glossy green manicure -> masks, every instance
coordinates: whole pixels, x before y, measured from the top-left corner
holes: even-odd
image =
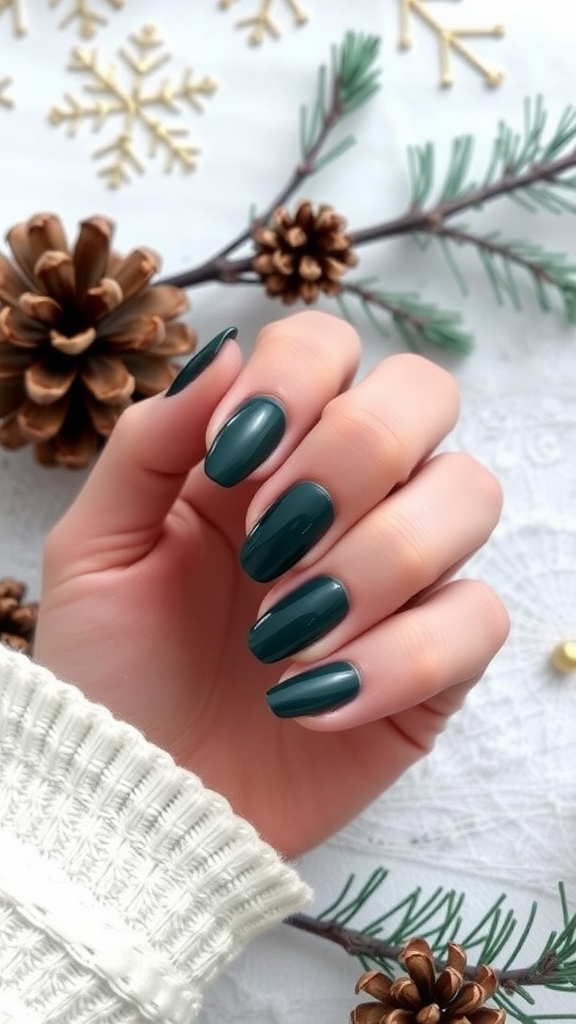
[[[217,335],[193,356],[178,373],[165,393],[166,398],[182,391],[190,384],[199,377],[202,372],[213,362],[227,340],[237,337],[238,331],[237,327],[228,327]]]
[[[262,517],[247,537],[240,552],[240,561],[246,573],[258,582],[269,582],[290,569],[309,551],[326,532],[334,521],[334,508],[329,494],[320,484],[304,481],[294,485],[278,498]]]
[[[325,635],[343,619],[349,610],[349,601],[343,584],[334,577],[320,576],[307,581],[272,606],[251,628],[247,638],[248,646],[257,659],[266,663],[271,663],[292,655],[305,648]]]
[[[359,692],[361,683],[358,671],[351,663],[344,661],[336,661],[305,671],[282,682],[268,691],[266,696],[269,706],[275,715],[282,718],[291,718],[331,711],[348,703],[356,697]]]
[[[218,433],[206,456],[204,467],[207,476],[215,482],[225,487],[231,487],[245,479],[268,458],[284,435],[286,424],[283,408],[277,400],[264,396],[257,396],[248,400],[235,412]]]

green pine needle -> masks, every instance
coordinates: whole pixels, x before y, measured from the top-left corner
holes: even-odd
[[[544,312],[551,312],[554,307],[552,297],[555,292],[560,299],[564,315],[570,324],[576,325],[576,263],[571,262],[564,253],[552,252],[540,245],[526,240],[504,240],[498,231],[477,236],[463,225],[454,227],[440,226],[435,234],[448,265],[462,291],[467,289],[461,265],[456,260],[452,251],[456,247],[468,246],[475,247],[498,305],[503,306],[508,302],[519,312],[522,308],[521,295],[516,278],[519,271],[528,275],[534,288],[540,309]]]
[[[524,104],[524,116],[522,130],[517,130],[500,121],[485,174],[480,185],[469,175],[474,149],[474,137],[468,134],[457,137],[453,142],[444,182],[435,201],[435,205],[448,204],[462,199],[474,192],[489,189],[494,185],[566,156],[576,145],[576,108],[567,106],[556,125],[547,138],[548,118],[541,95],[532,100],[527,98]],[[560,174],[549,179],[544,178],[536,183],[521,186],[507,194],[524,202],[527,209],[534,213],[540,209],[555,213],[566,211],[576,212],[576,205],[566,193],[572,193],[576,187],[575,177]],[[411,204],[418,209],[433,203],[435,160],[435,148],[431,142],[409,148],[408,159],[411,187]]]
[[[303,107],[300,112],[300,143],[302,160],[309,160],[312,154],[314,158],[314,171],[318,170],[331,160],[339,156],[355,142],[354,137],[348,137],[321,160],[317,159],[319,150],[329,132],[346,117],[356,111],[370,100],[381,87],[380,80],[381,69],[378,63],[381,42],[379,37],[352,32],[347,32],[342,43],[332,48],[330,66],[323,65],[318,69],[316,96],[310,108]]]
[[[439,888],[426,897],[418,887],[355,932],[352,946],[343,945],[359,959],[365,969],[380,969],[390,978],[397,976],[397,963],[403,944],[417,935],[427,940],[437,961],[444,962],[447,941],[457,942],[467,951],[469,963],[488,963],[498,972],[514,972],[503,979],[492,1000],[520,1024],[576,1020],[576,915],[569,912],[564,886],[559,884],[559,909],[562,922],[561,931],[550,933],[539,956],[520,968],[516,965],[537,921],[537,905],[533,903],[521,928],[515,911],[506,906],[506,898],[503,894],[490,906],[477,924],[466,933],[462,926],[463,894]],[[364,919],[371,899],[380,893],[389,873],[381,868],[375,871],[355,893],[355,878],[351,875],[340,894],[317,920],[340,926],[349,924],[362,913]],[[538,1008],[540,1000],[536,992],[538,988],[569,993],[574,997],[574,1013],[532,1014],[530,1007]],[[360,949],[360,936],[365,938],[364,949]],[[333,931],[326,936],[337,942]],[[379,943],[377,952],[373,940]]]
[[[343,317],[354,322],[344,296],[353,296],[358,300],[366,318],[382,336],[386,337],[386,325],[382,323],[381,314],[392,320],[394,326],[408,348],[412,351],[419,352],[428,344],[442,348],[455,355],[466,355],[472,350],[473,336],[466,330],[460,312],[443,310],[435,305],[423,302],[415,292],[391,293],[382,290],[371,278],[344,284],[342,293],[337,300]]]

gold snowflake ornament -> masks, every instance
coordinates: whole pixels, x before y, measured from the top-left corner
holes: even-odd
[[[451,64],[451,53],[456,53],[475,70],[481,75],[486,85],[493,87],[498,86],[503,80],[504,76],[502,72],[484,63],[462,39],[476,37],[501,37],[504,33],[504,26],[496,25],[490,28],[475,28],[469,27],[451,28],[444,25],[430,12],[424,0],[400,0],[400,36],[399,45],[403,50],[412,47],[412,38],[410,32],[411,15],[416,16],[430,28],[438,37],[440,53],[440,83],[444,88],[453,85],[455,80]]]
[[[281,34],[278,24],[272,17],[272,10],[274,6],[275,0],[258,0],[255,11],[252,15],[239,19],[236,23],[236,27],[247,32],[247,42],[253,46],[259,46],[268,38],[278,39]],[[289,8],[295,26],[301,26],[307,23],[309,16],[297,0],[284,0],[284,4]],[[219,0],[219,8],[228,9],[238,0]]]
[[[8,10],[12,13],[13,32],[17,35],[25,35],[27,28],[27,24],[25,18],[25,14],[22,0],[0,0],[0,14]]]
[[[144,173],[145,163],[138,146],[140,136],[148,141],[148,158],[154,158],[159,152],[164,155],[164,167],[166,174],[179,167],[185,174],[195,169],[200,149],[190,143],[188,130],[169,119],[181,115],[184,104],[199,112],[203,111],[203,101],[216,91],[217,85],[213,78],[205,76],[197,80],[190,69],[185,69],[179,85],[174,85],[168,79],[154,80],[156,73],[170,58],[154,26],[146,25],[140,31],[129,36],[130,50],[122,48],[119,52],[125,75],[120,77],[114,66],[104,67],[97,53],[81,47],[73,48],[69,70],[88,76],[84,91],[87,98],[78,99],[67,93],[64,98],[64,106],[54,106],[49,113],[49,122],[55,126],[66,125],[70,136],[74,136],[83,124],[88,123],[96,133],[108,126],[109,122],[119,121],[119,128],[111,141],[93,153],[94,159],[100,163],[98,174],[110,188],[115,189],[129,182],[134,173]]]
[[[9,109],[13,107],[13,100],[7,94],[7,90],[10,86],[12,80],[8,77],[0,79],[0,108]]]
[[[98,29],[106,25],[109,20],[88,0],[64,0],[69,8],[59,23],[60,28],[66,28],[71,24],[76,23],[79,35],[85,38],[92,38]],[[107,5],[115,10],[121,10],[124,6],[124,0],[103,0]],[[61,6],[61,0],[50,0],[49,7],[54,8]]]

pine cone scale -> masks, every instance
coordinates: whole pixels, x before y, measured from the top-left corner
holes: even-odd
[[[38,321],[43,325],[51,327],[58,323],[62,315],[62,307],[51,297],[38,295],[31,292],[25,292],[20,295],[18,302],[18,307],[29,320]]]
[[[106,218],[96,216],[85,220],[80,223],[80,228],[73,252],[73,261],[76,283],[76,292],[78,300],[93,287],[97,287],[99,283],[106,275],[108,265],[110,248],[114,231],[113,223]]]
[[[147,284],[160,267],[160,258],[151,250],[142,248],[136,250],[127,257],[117,270],[114,276],[123,293],[124,300],[129,300]]]
[[[27,289],[28,285],[10,262],[4,255],[0,254],[0,300],[11,305],[16,305],[20,297]]]
[[[74,302],[76,289],[73,263],[70,255],[66,253],[48,250],[39,257],[34,269],[35,278],[44,291],[52,297],[63,308],[72,306]]]
[[[69,361],[64,363],[53,359],[32,363],[26,370],[24,376],[24,385],[27,397],[40,406],[50,405],[64,396],[69,390],[76,376],[76,370],[74,365],[70,366]]]
[[[105,329],[104,320],[122,304],[123,296],[120,286],[112,278],[103,278],[98,286],[93,287],[82,296],[78,303],[79,312],[84,320],[97,324],[99,331]]]
[[[90,348],[97,337],[97,332],[92,326],[83,331],[70,336],[62,334],[56,330],[51,330],[49,333],[50,342],[55,350],[65,355],[74,356],[78,356]]]
[[[61,429],[67,414],[70,402],[69,396],[66,395],[58,401],[54,402],[48,406],[44,407],[38,405],[29,400],[25,400],[20,406],[17,415],[17,423],[22,436],[28,441],[41,442],[50,440],[56,436]]]
[[[109,356],[92,356],[86,360],[80,372],[81,380],[92,396],[105,405],[125,402],[132,395],[135,385],[135,380],[122,360]]]
[[[34,281],[34,264],[36,260],[32,259],[29,248],[28,233],[28,225],[25,223],[19,223],[11,228],[6,234],[5,239],[13,255],[17,265],[26,281],[25,288],[29,288]]]
[[[67,240],[61,220],[56,215],[49,213],[40,213],[32,217],[28,224],[28,250],[31,263],[34,267],[37,262],[49,249],[69,255]]]
[[[29,349],[38,347],[45,332],[45,328],[41,325],[36,324],[21,313],[19,309],[8,307],[4,307],[0,312],[0,339],[7,342],[11,345]]]

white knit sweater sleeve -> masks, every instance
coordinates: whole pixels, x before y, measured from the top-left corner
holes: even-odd
[[[106,709],[88,702],[78,690],[57,680],[51,673],[0,645],[0,1024],[187,1024],[198,1010],[204,989],[217,973],[253,936],[303,905],[311,894],[295,873],[220,796],[206,789],[196,776],[176,766],[169,755],[147,742],[137,730],[114,719]]]

